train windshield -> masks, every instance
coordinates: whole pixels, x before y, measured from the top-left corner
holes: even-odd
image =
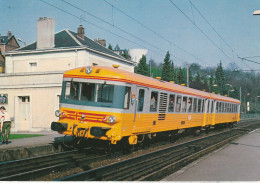
[[[62,103],[69,103],[81,105],[91,106],[102,107],[121,108],[128,109],[129,107],[129,101],[131,89],[128,87],[124,86],[107,84],[95,83],[78,82],[70,81],[65,81],[67,82],[63,82],[62,95]]]

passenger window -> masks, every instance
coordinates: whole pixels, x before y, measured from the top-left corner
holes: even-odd
[[[144,96],[145,92],[144,89],[140,89],[139,91],[138,102],[138,108],[137,108],[139,112],[143,111],[144,100]]]
[[[208,101],[207,108],[206,110],[208,110],[205,112],[210,113],[210,105],[211,101],[209,100],[205,100]]]
[[[183,97],[182,104],[182,111],[181,112],[185,113],[187,109],[187,97]]]
[[[219,111],[218,112],[219,108],[219,102],[216,102],[216,109],[215,113],[218,113]]]
[[[188,107],[187,105],[188,111],[188,112],[192,112],[192,106],[193,98],[189,98],[188,101],[188,105],[187,103]]]
[[[198,113],[202,112],[201,111],[201,99],[198,99]]]
[[[150,111],[152,112],[156,112],[157,110],[158,96],[158,92],[151,92],[151,96],[150,107]]]
[[[129,109],[130,103],[130,98],[131,94],[130,96],[131,92],[131,87],[125,87],[125,91],[124,102],[124,109]]]
[[[197,98],[194,98],[193,105],[192,109],[193,107],[192,112],[196,113],[197,111]]]
[[[201,106],[201,111],[203,114],[204,111],[204,107],[205,101],[206,100],[202,99]]]
[[[176,104],[176,112],[180,112],[181,106],[181,96],[178,95],[177,97]]]
[[[168,112],[174,112],[175,96],[176,95],[170,95],[169,97],[169,101]]]
[[[212,101],[211,104],[211,113],[215,112],[214,111],[214,103],[216,102]]]

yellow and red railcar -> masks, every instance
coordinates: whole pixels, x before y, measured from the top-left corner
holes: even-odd
[[[69,70],[64,73],[60,109],[55,113],[59,118],[59,122],[52,122],[51,129],[60,133],[78,138],[103,140],[115,144],[123,139],[127,139],[129,144],[136,144],[139,136],[154,134],[162,132],[175,132],[182,131],[186,129],[197,129],[223,124],[234,124],[240,120],[240,101],[235,99],[197,90],[171,83],[118,69],[112,67],[90,66]]]

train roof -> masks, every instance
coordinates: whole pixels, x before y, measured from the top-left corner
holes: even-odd
[[[170,91],[183,94],[192,95],[192,96],[205,98],[223,101],[225,102],[240,103],[240,101],[239,100],[228,97],[210,93],[190,88],[176,84],[165,81],[160,80],[149,77],[134,73],[123,70],[117,68],[101,66],[90,66],[88,67],[92,67],[92,71],[89,75],[85,71],[87,67],[82,67],[69,70],[64,73],[64,78],[75,78],[96,79],[101,80],[116,81],[134,84],[146,87],[148,87]]]

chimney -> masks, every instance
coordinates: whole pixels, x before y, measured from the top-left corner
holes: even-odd
[[[7,36],[8,34],[8,39],[10,39],[12,35],[12,33],[9,29]]]
[[[55,46],[54,43],[54,20],[51,18],[44,17],[43,19],[41,16],[37,22],[37,49],[44,49],[53,48]]]
[[[77,32],[77,36],[82,39],[84,40],[85,34],[83,25],[80,25],[78,28]]]
[[[104,47],[106,47],[106,40],[104,39],[97,38],[99,39],[94,39],[95,42],[103,46]]]

